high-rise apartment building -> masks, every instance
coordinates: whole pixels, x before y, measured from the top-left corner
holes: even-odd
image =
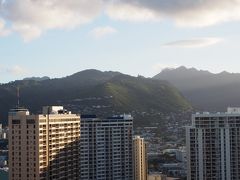
[[[134,180],[147,180],[148,174],[148,168],[147,163],[148,165],[147,158],[147,145],[143,138],[142,138],[139,136],[135,136],[133,139],[133,160],[134,176]]]
[[[87,116],[81,115],[81,127],[80,160],[80,179],[83,180],[132,180],[133,178],[132,146],[132,142],[133,118],[129,115],[116,116],[104,119],[100,119],[95,116]]]
[[[62,106],[43,107],[43,113],[39,115],[31,115],[27,109],[19,109],[21,108],[14,109],[9,112],[9,180],[65,180],[69,179],[74,180],[79,180],[79,149],[80,127],[80,116],[67,111]]]
[[[167,176],[162,174],[149,174],[148,176],[148,180],[167,180]],[[174,178],[173,179],[171,178],[173,180]]]
[[[4,138],[3,137],[3,131],[2,124],[0,124],[0,139]]]
[[[186,134],[187,154],[188,174],[188,180],[240,180],[240,108],[228,108],[228,111],[225,113],[205,113],[201,114],[197,113],[192,116],[192,125],[189,127],[187,127]]]

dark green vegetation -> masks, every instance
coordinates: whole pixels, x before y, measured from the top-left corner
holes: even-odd
[[[181,91],[184,96],[188,99],[195,108],[204,111],[226,111],[227,106],[240,106],[240,73],[232,73],[224,72],[216,74],[211,73],[207,71],[200,71],[193,68],[189,69],[184,67],[180,67],[176,69],[167,69],[163,71],[159,74],[154,77],[154,79],[165,80],[172,84]]]
[[[14,107],[17,103],[16,92],[16,88],[20,86],[20,104],[25,107],[30,109],[31,112],[36,113],[45,105],[64,105],[67,109],[71,110],[75,113],[87,113],[96,114],[100,116],[105,116],[122,113],[131,113],[137,117],[138,117],[138,122],[143,122],[147,120],[142,115],[146,113],[148,114],[172,112],[177,112],[191,109],[191,106],[178,91],[178,90],[166,81],[157,80],[149,78],[128,76],[117,72],[103,72],[95,70],[86,70],[64,78],[38,81],[32,80],[27,80],[17,81],[6,84],[0,85],[0,120],[6,124],[7,114],[9,109]]]

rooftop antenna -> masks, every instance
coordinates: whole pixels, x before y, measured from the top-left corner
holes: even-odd
[[[21,107],[20,106],[20,89],[18,85],[17,90],[17,108]]]

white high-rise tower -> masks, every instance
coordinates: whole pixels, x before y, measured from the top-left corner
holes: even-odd
[[[228,108],[228,111],[225,113],[218,113],[210,114],[212,113],[194,114],[192,117],[192,125],[189,127],[187,127],[186,135],[187,151],[188,176],[188,180],[236,180],[240,179],[240,108]]]

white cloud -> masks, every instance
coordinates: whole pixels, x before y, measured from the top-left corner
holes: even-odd
[[[11,74],[14,75],[22,75],[27,73],[27,70],[22,67],[18,65],[14,65],[16,66],[6,68],[6,72]]]
[[[171,20],[180,26],[202,27],[230,21],[240,21],[240,0],[0,0],[0,19],[4,19],[4,21],[0,21],[0,36],[7,36],[11,31],[19,33],[25,41],[29,41],[40,36],[46,31],[56,29],[70,29],[75,28],[92,21],[103,12],[113,19],[118,20],[136,21],[137,22],[141,21],[148,22],[150,21]],[[6,21],[8,25],[4,25]]]
[[[0,16],[10,22],[13,30],[21,34],[25,41],[29,41],[40,36],[43,33],[48,30],[55,29],[66,29],[78,27],[79,25],[87,23],[94,19],[102,10],[102,0],[60,0],[62,1],[54,0],[5,0],[5,2],[0,4]]]
[[[5,23],[6,22],[2,19],[0,19],[0,37],[3,37],[8,35],[12,32],[10,30],[6,28]]]
[[[138,22],[145,21],[157,21],[161,19],[160,16],[156,16],[156,15],[152,10],[131,5],[126,3],[127,4],[112,4],[107,7],[106,14],[110,17],[116,20],[122,20]]]
[[[223,40],[220,38],[216,38],[210,37],[212,38],[207,37],[209,38],[198,38],[186,40],[181,40],[168,43],[167,43],[162,46],[167,47],[171,47],[188,48],[198,48],[210,46],[221,42]]]
[[[0,73],[15,75],[23,75],[27,73],[27,70],[24,68],[18,65],[10,66],[1,66],[0,64]]]
[[[90,35],[91,35],[96,38],[101,38],[108,35],[116,33],[118,31],[114,28],[109,26],[104,26],[106,27],[97,27],[93,29],[90,33]]]
[[[107,8],[107,14],[114,19],[124,20],[143,21],[167,19],[172,19],[177,25],[181,26],[185,26],[200,27],[212,25],[223,22],[238,20],[240,20],[240,0],[146,0],[116,0]]]

